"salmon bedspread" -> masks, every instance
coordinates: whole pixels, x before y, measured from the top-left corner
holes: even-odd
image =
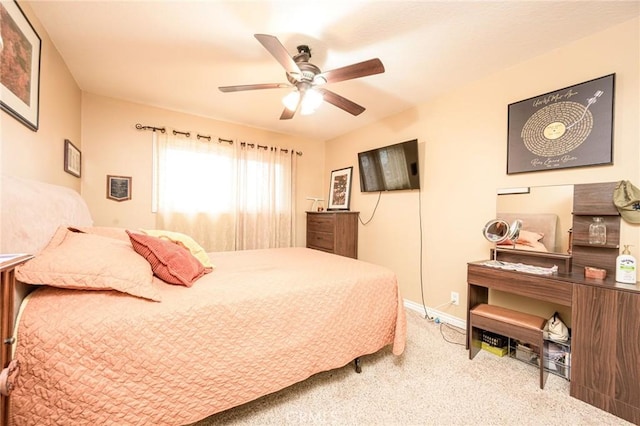
[[[194,283],[192,287],[172,286],[153,278],[162,298],[159,303],[113,291],[70,290],[43,286],[29,296],[19,320],[15,356],[22,366],[10,399],[10,421],[16,425],[72,424],[77,425],[116,424],[174,425],[187,424],[284,388],[316,373],[344,366],[357,357],[373,353],[392,343],[395,356],[403,353],[406,336],[406,318],[395,274],[386,268],[361,261],[304,248],[275,249],[209,253],[215,269]]]

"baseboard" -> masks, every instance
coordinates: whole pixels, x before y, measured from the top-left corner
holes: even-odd
[[[427,312],[430,317],[437,318],[440,322],[449,324],[462,329],[466,329],[466,321],[443,312],[427,307],[426,308]],[[406,299],[404,299],[403,303],[406,308],[419,313],[423,316],[425,315],[425,307],[422,305]]]

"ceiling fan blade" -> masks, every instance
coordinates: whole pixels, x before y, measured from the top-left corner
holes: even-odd
[[[265,84],[238,85],[232,86],[223,86],[219,87],[219,90],[226,93],[229,92],[243,91],[252,90],[266,89],[283,88],[287,88],[292,86],[284,83],[267,83]]]
[[[285,107],[280,117],[280,120],[285,120],[292,119],[295,114],[296,110],[292,111]]]
[[[263,34],[254,34],[254,36],[284,68],[288,74],[296,80],[300,81],[302,75],[301,70],[278,39],[274,36]]]
[[[325,79],[329,83],[333,83],[367,76],[382,73],[386,70],[385,69],[381,61],[377,58],[369,60],[325,72],[319,75]]]
[[[328,102],[341,109],[355,116],[360,114],[365,111],[365,108],[335,93],[330,91],[323,88],[316,87],[315,90],[319,91],[323,96],[324,101]]]

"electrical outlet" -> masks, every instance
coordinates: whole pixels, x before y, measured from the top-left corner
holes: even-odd
[[[450,299],[452,304],[455,305],[459,305],[459,293],[455,292],[451,292],[451,299]]]

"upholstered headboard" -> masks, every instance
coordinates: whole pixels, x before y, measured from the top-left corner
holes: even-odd
[[[562,250],[559,247],[561,243],[560,235],[558,235],[558,215],[553,213],[533,214],[511,213],[497,212],[497,219],[502,219],[510,223],[519,218],[523,222],[522,229],[543,234],[543,238],[540,240],[550,252],[558,252]]]
[[[87,205],[78,193],[70,188],[6,175],[0,175],[0,253],[21,253],[36,254],[45,247],[59,226],[92,226],[93,222]],[[29,291],[31,287],[17,282],[14,303],[16,310],[19,304]]]
[[[57,228],[62,225],[85,226],[91,226],[93,222],[88,208],[85,202],[77,192],[69,188],[42,182],[10,176],[2,175],[0,179],[0,249],[2,253],[26,253],[35,254],[46,245]]]

